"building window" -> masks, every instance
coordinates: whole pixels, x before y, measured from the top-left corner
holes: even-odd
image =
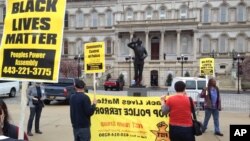
[[[127,20],[132,20],[133,18],[133,12],[131,8],[129,8],[128,10],[127,8],[126,17]]]
[[[65,12],[64,27],[67,28],[69,27],[68,22],[69,24],[68,18],[69,14],[68,16],[68,11]]]
[[[186,6],[182,6],[180,9],[180,17],[181,19],[185,19],[188,18],[188,7]]]
[[[112,11],[110,10],[109,9],[106,13],[106,22],[107,26],[112,26]]]
[[[128,38],[127,39],[123,38],[122,37],[121,42],[122,45],[120,51],[121,56],[128,56],[129,54],[129,47],[126,45],[130,42]]]
[[[151,19],[152,19],[153,12],[151,7],[148,7],[145,12],[145,14],[146,20]]]
[[[219,45],[219,53],[226,53],[226,47],[228,47],[228,37],[226,35],[222,35],[220,38]]]
[[[241,35],[237,37],[236,45],[237,43],[236,50],[238,52],[244,52],[246,41],[245,36]]]
[[[3,23],[6,15],[6,9],[5,5],[1,5],[0,8],[0,24],[2,21]]]
[[[220,22],[224,23],[222,22],[228,22],[228,7],[226,5],[222,5],[220,9]]]
[[[84,17],[82,11],[77,11],[76,14],[76,28],[82,28],[84,24]]]
[[[92,27],[97,27],[98,25],[98,15],[96,11],[93,11],[91,16],[92,20],[91,19],[92,23],[92,25],[91,23]]]
[[[203,23],[209,23],[210,21],[210,8],[207,4],[205,7],[204,5],[203,12]]]
[[[202,53],[210,53],[211,50],[212,52],[210,40],[209,36],[204,36],[202,39]]]
[[[238,22],[242,22],[246,20],[245,16],[246,18],[245,14],[246,16],[246,6],[242,4],[240,4],[239,6],[238,4],[237,11],[237,20]]]
[[[65,55],[68,55],[69,51],[68,50],[68,40],[64,40],[63,49],[63,53],[61,54]]]
[[[84,54],[83,49],[83,43],[81,39],[77,39],[76,44],[76,54]]]
[[[171,35],[167,37],[167,44],[168,42],[167,47],[167,52],[165,53],[169,54],[173,54],[176,53],[176,49],[177,47],[176,43],[177,39],[176,36],[173,36]]]
[[[160,17],[159,15],[160,19],[166,19],[166,9],[163,7],[162,7],[159,12],[160,14],[159,13]]]
[[[108,39],[106,42],[106,54],[110,55],[111,53],[112,55],[112,43],[111,39]]]

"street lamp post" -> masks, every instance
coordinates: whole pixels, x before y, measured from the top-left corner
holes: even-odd
[[[239,84],[240,72],[240,60],[242,62],[244,59],[245,58],[239,55],[241,54],[236,55],[238,56],[234,56],[234,60],[237,60],[237,71],[238,85],[238,89],[237,93],[240,94],[240,88],[239,90],[240,86]]]
[[[81,70],[80,65],[80,61],[84,59],[83,55],[79,54],[80,55],[76,55],[74,58],[74,60],[77,60],[78,62],[77,67],[78,79],[80,76],[80,70],[81,72],[80,68]]]
[[[125,57],[125,60],[128,61],[129,65],[129,86],[131,86],[131,61],[132,57],[130,56]]]
[[[178,62],[182,63],[181,64],[181,75],[183,78],[183,65],[186,61],[187,63],[188,58],[189,57],[187,57],[182,54],[180,57],[177,57]]]

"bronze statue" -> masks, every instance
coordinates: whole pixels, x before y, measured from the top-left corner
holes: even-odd
[[[142,86],[141,83],[142,79],[142,75],[144,64],[144,60],[148,55],[146,49],[142,46],[142,42],[139,38],[133,37],[131,42],[129,44],[128,42],[128,47],[132,49],[133,49],[135,57],[134,55],[134,74],[135,86]]]

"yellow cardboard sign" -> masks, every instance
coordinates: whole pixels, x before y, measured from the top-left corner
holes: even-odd
[[[209,76],[214,76],[214,58],[204,58],[200,59],[200,75],[202,76],[209,75],[207,76],[211,75]]]
[[[59,67],[61,56],[61,51],[63,35],[64,19],[66,4],[66,0],[47,0],[43,1],[39,0],[7,0],[7,8],[4,26],[4,30],[1,44],[0,53],[0,78],[15,79],[23,80],[42,81],[58,81],[59,71]]]
[[[161,103],[159,97],[141,97],[138,99],[137,97],[117,96],[113,96],[101,95],[97,94],[96,97],[97,101],[97,105],[96,110],[94,114],[91,118],[91,139],[94,141],[170,141],[169,136],[169,115],[163,115],[161,111]],[[95,94],[88,94],[92,100]]]
[[[85,73],[94,73],[105,72],[105,46],[104,42],[93,42],[91,43],[86,43],[84,47],[84,65]]]

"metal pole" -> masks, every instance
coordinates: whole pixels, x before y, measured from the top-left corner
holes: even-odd
[[[78,58],[78,80],[80,75],[80,73],[79,75],[80,63],[80,58]]]
[[[181,74],[183,78],[183,66],[184,61],[183,63],[183,58],[181,58],[181,72],[182,74]]]
[[[131,57],[129,60],[129,86],[131,86],[131,59],[130,61]]]
[[[238,63],[238,66],[237,64],[238,70],[237,68],[238,72],[237,70],[238,82],[238,94],[240,94],[239,85],[239,59],[241,58],[237,58],[238,60],[237,59]]]

